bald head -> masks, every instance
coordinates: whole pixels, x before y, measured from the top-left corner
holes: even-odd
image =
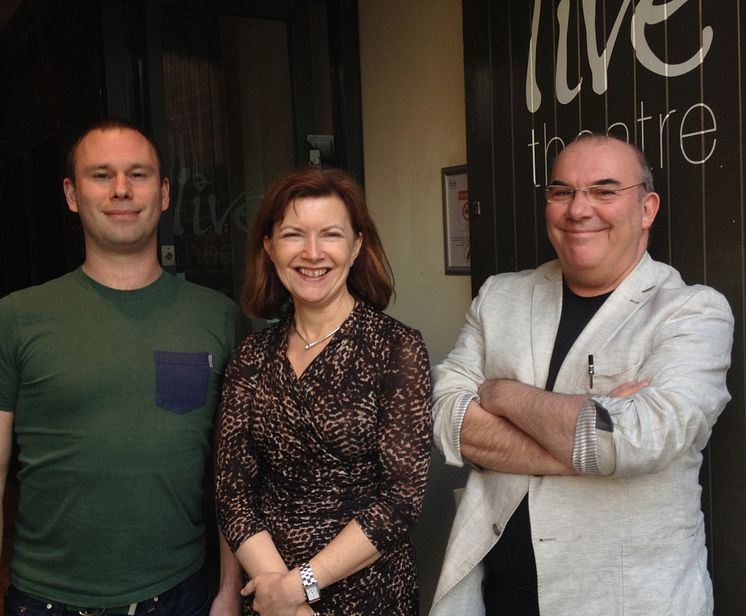
[[[638,149],[621,140],[608,136],[589,135],[580,138],[569,145],[558,155],[553,167],[551,184],[561,188],[555,199],[549,199],[545,210],[548,236],[561,263],[565,280],[575,293],[582,296],[599,295],[615,289],[634,268],[646,250],[650,228],[658,211],[659,196],[650,190],[652,179],[644,157]]]
[[[585,143],[592,144],[602,144],[606,143],[615,144],[626,147],[635,158],[639,167],[640,181],[644,185],[644,189],[648,192],[654,192],[654,182],[651,167],[643,151],[636,146],[614,136],[586,132],[582,133],[559,153],[554,162],[553,169],[565,151],[577,145],[581,145]]]

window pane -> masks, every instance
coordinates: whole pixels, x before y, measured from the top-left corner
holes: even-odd
[[[169,131],[171,194],[176,252],[176,270],[189,280],[222,291],[237,300],[240,293],[247,231],[261,196],[269,183],[294,163],[293,125],[287,32],[286,22],[177,10],[164,11],[163,32],[163,67]]]

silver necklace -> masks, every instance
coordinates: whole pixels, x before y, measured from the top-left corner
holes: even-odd
[[[309,350],[328,339],[340,330],[345,321],[344,319],[337,327],[322,337],[315,340],[308,341],[299,331],[294,316],[293,321],[293,328],[295,332],[304,344],[304,350]],[[351,312],[354,310],[357,305],[357,300],[354,300],[353,306]],[[337,316],[340,312],[338,308]]]
[[[342,324],[338,326],[333,330],[317,340],[307,341],[304,337],[299,331],[296,324],[293,323],[295,333],[297,334],[304,344],[304,350],[309,350],[329,338],[337,332],[341,328]]]

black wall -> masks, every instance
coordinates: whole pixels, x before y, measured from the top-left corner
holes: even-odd
[[[706,453],[702,478],[717,615],[740,615],[744,612],[742,591],[746,578],[746,422],[744,416],[744,197],[743,50],[740,46],[746,5],[738,0],[711,2],[686,1],[674,12],[666,1],[599,0],[589,3],[566,0],[463,0],[470,200],[480,202],[480,208],[472,207],[472,264],[474,292],[490,273],[530,268],[554,256],[544,230],[542,185],[546,184],[553,157],[582,130],[614,134],[639,145],[649,158],[662,202],[649,247],[653,257],[676,266],[688,283],[706,283],[726,294],[736,317],[736,333],[729,387],[733,398],[718,422]],[[598,58],[606,48],[608,71]],[[584,13],[585,5],[595,9],[595,17]]]
[[[77,216],[68,214],[62,191],[64,156],[74,137],[81,128],[103,114],[100,20],[99,3],[95,0],[25,0],[0,33],[0,81],[3,85],[0,100],[0,244],[0,295],[53,278],[77,266],[82,260],[82,240]]]

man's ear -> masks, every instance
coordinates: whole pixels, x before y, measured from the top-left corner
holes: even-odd
[[[161,184],[161,189],[162,193],[161,200],[161,211],[163,212],[167,210],[169,206],[170,183],[168,178],[164,177]]]
[[[74,182],[70,178],[65,178],[63,182],[63,189],[68,207],[70,211],[78,213],[78,209]]]
[[[651,192],[644,197],[642,205],[643,206],[642,217],[642,229],[650,229],[659,210],[660,200],[659,193]]]

